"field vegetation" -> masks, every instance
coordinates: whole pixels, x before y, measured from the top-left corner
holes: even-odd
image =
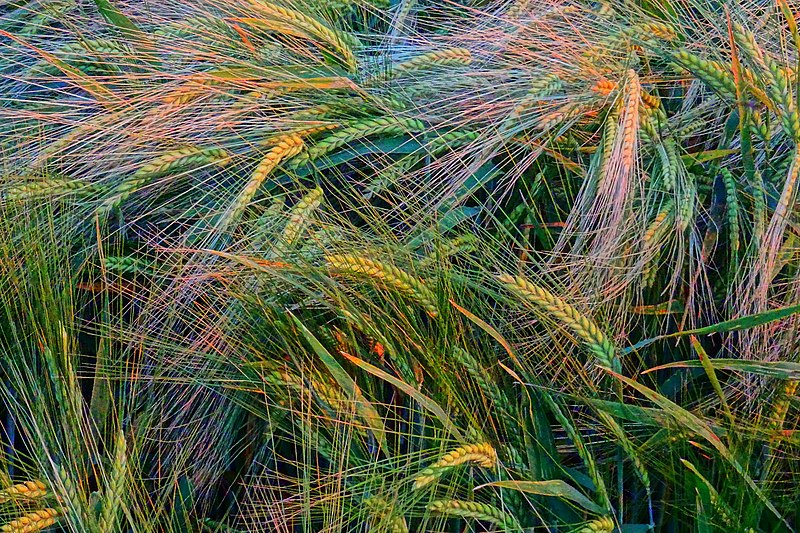
[[[0,0],[0,532],[301,532],[362,533],[459,532],[785,532],[800,526],[800,435],[797,431],[800,342],[800,221],[797,202],[800,171],[800,5],[791,0]]]

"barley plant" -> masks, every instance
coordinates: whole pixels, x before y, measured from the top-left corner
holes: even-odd
[[[800,353],[800,182],[800,3],[791,0],[198,0],[3,0],[0,8],[0,532],[261,532],[780,532],[800,529],[800,440],[796,434]]]

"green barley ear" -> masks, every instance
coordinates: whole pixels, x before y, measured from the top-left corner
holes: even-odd
[[[290,168],[296,168],[310,163],[326,155],[355,141],[376,135],[401,135],[413,132],[423,132],[427,129],[422,121],[415,119],[407,119],[395,117],[384,117],[380,118],[371,118],[349,122],[347,126],[320,140],[313,146],[293,158],[290,164]]]
[[[370,530],[375,526],[375,531],[384,531],[387,533],[408,533],[409,530],[405,518],[400,515],[392,504],[385,498],[378,496],[372,496],[362,501],[370,512],[372,524]]]
[[[483,468],[490,469],[494,468],[497,462],[497,453],[493,447],[487,443],[482,443],[462,446],[451,451],[446,454],[433,464],[419,473],[415,478],[413,488],[416,490],[424,487],[432,483],[447,472],[457,466],[472,463]]]
[[[295,10],[265,1],[249,2],[263,18],[259,19],[249,19],[257,25],[276,32],[310,39],[316,43],[322,48],[336,56],[351,72],[356,72],[358,68],[358,63],[352,48],[360,46],[359,40],[350,34],[334,29],[313,17]]]
[[[778,431],[782,429],[789,409],[791,400],[796,394],[800,381],[796,380],[786,380],[777,395],[777,399],[774,404],[772,413],[769,420],[770,426],[773,430]]]
[[[398,64],[391,69],[388,77],[396,77],[414,71],[422,70],[436,67],[453,66],[467,66],[471,64],[473,59],[470,51],[464,48],[451,48],[448,49],[430,52],[413,58],[404,62]]]
[[[134,193],[154,179],[168,174],[213,164],[223,166],[230,161],[230,154],[225,150],[218,148],[208,148],[186,147],[168,152],[144,164],[128,179],[119,184],[111,197],[105,200],[100,207],[100,212],[107,212],[119,206]]]
[[[732,100],[736,99],[736,86],[729,68],[716,61],[705,60],[692,53],[687,50],[680,50],[675,53],[675,58],[676,62],[689,71],[713,90],[717,92],[725,98]]]
[[[104,498],[98,524],[100,533],[114,533],[117,529],[117,520],[123,499],[128,469],[127,446],[124,434],[121,430],[117,432],[114,447],[114,459],[109,477],[106,484],[104,492]]]
[[[11,185],[2,192],[2,199],[8,201],[27,200],[37,198],[76,194],[83,196],[91,196],[102,192],[103,188],[94,184],[89,183],[82,180],[63,178],[44,177],[39,179],[26,179],[19,183],[14,180]]]
[[[297,241],[309,225],[315,212],[323,202],[324,196],[323,190],[320,187],[316,187],[295,204],[289,215],[289,219],[276,246],[275,251],[276,254],[281,254],[291,247],[295,246]]]
[[[291,158],[300,153],[304,146],[302,138],[293,134],[281,136],[274,141],[274,145],[266,154],[253,172],[248,182],[240,192],[230,208],[218,225],[219,229],[223,231],[231,225],[237,224],[266,179],[283,161]]]
[[[583,341],[587,349],[597,358],[598,364],[607,368],[619,368],[619,363],[615,354],[615,347],[592,319],[583,315],[575,308],[545,289],[532,283],[523,277],[502,274],[496,277],[508,290],[525,301],[546,312],[549,316],[569,329]]]
[[[436,317],[439,313],[434,293],[419,279],[394,266],[354,255],[329,255],[324,258],[329,268],[336,271],[353,275],[364,275],[382,283],[386,286],[394,289],[420,304],[431,317]]]
[[[469,518],[493,524],[502,528],[503,531],[517,531],[521,529],[519,524],[514,516],[498,508],[491,505],[472,501],[450,500],[437,500],[430,503],[427,507],[430,512],[452,517]]]
[[[737,192],[737,184],[736,179],[730,171],[725,168],[720,168],[720,174],[725,187],[726,195],[726,213],[728,225],[729,239],[729,244],[731,256],[731,265],[732,267],[738,263],[738,255],[740,247],[740,207]]]

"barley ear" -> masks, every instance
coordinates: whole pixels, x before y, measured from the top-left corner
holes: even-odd
[[[577,337],[581,339],[586,347],[597,359],[598,364],[607,368],[618,368],[619,363],[615,351],[615,347],[592,319],[582,314],[575,308],[545,289],[532,283],[523,277],[503,274],[496,277],[508,290],[526,302],[533,305],[535,309],[544,311],[554,320],[573,332]]]

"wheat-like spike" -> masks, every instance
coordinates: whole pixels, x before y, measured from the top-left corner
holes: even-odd
[[[614,523],[612,517],[604,517],[588,522],[587,522],[572,532],[573,533],[612,533],[614,530]]]
[[[697,193],[694,179],[685,180],[685,185],[680,193],[680,196],[677,202],[676,223],[677,228],[680,233],[685,232],[695,217],[696,205],[696,199]]]
[[[625,453],[633,465],[637,474],[649,495],[651,490],[649,474],[633,444],[627,436],[621,424],[611,416],[604,412],[598,412],[600,418],[603,422],[613,433],[619,446]]]
[[[46,177],[41,179],[27,180],[21,183],[12,185],[2,192],[2,198],[7,201],[14,201],[25,200],[45,196],[55,196],[80,193],[86,195],[96,194],[101,192],[102,188],[94,184],[88,183],[82,180],[63,178],[52,178]]]
[[[313,146],[293,158],[290,165],[293,169],[309,163],[325,155],[354,141],[375,135],[400,135],[412,132],[421,132],[426,130],[425,124],[416,119],[406,119],[394,117],[384,117],[380,118],[372,118],[350,122],[347,126],[320,140]]]
[[[765,78],[764,83],[768,88],[772,101],[780,105],[781,119],[785,132],[796,142],[800,142],[800,116],[795,105],[793,97],[793,91],[786,72],[767,54],[763,52],[756,42],[753,34],[738,23],[733,23],[733,29],[734,39],[737,45],[754,65],[758,66]]]
[[[661,22],[644,22],[646,23],[637,24],[623,30],[623,35],[643,40],[658,39],[671,41],[677,38],[677,32],[671,25]]]
[[[631,68],[627,73],[628,79],[626,86],[626,99],[622,116],[622,144],[621,159],[623,168],[629,169],[633,168],[636,144],[636,140],[638,136],[639,114],[641,87],[638,76]]]
[[[469,463],[473,463],[483,468],[490,469],[496,465],[497,459],[497,452],[489,443],[482,443],[480,444],[465,445],[455,449],[441,457],[438,461],[421,471],[415,478],[413,488],[416,490],[424,487],[432,483],[446,472],[457,466]]]
[[[329,124],[322,124],[315,126],[303,127],[289,132],[290,134],[304,139],[315,135],[340,128],[340,124],[331,123]],[[275,140],[273,139],[269,139],[262,143],[268,146],[274,144]]]
[[[442,243],[436,250],[424,258],[419,263],[419,267],[424,268],[436,263],[438,261],[445,260],[464,253],[472,252],[476,250],[477,237],[473,234],[465,234],[451,239]]]
[[[157,177],[181,170],[212,164],[223,166],[230,161],[230,155],[225,149],[215,148],[184,147],[166,153],[144,164],[128,179],[119,184],[114,191],[113,195],[104,201],[100,209],[102,211],[107,211],[118,206],[134,193],[153,179]]]
[[[120,70],[114,63],[108,60],[108,56],[119,59],[132,56],[134,50],[125,44],[105,39],[88,39],[66,44],[54,54],[71,63],[76,63],[83,70]],[[35,73],[58,74],[62,71],[47,60],[42,60],[31,66],[30,71]],[[104,61],[100,63],[93,62],[98,58]]]
[[[325,257],[329,268],[345,273],[365,275],[379,281],[403,294],[419,303],[432,318],[438,316],[438,308],[436,304],[436,298],[432,291],[419,279],[394,266],[365,258],[351,255],[329,255]]]
[[[678,150],[678,146],[674,139],[670,138],[664,140],[663,144],[662,165],[662,182],[666,191],[670,192],[675,190],[680,169],[682,164]]]
[[[55,524],[64,513],[54,508],[47,508],[30,512],[25,515],[13,520],[6,524],[0,527],[0,531],[7,533],[35,533],[43,530]]]
[[[388,533],[408,533],[408,527],[404,517],[397,512],[392,504],[385,498],[378,496],[372,496],[364,500],[364,504],[371,512],[376,520],[374,526],[383,526],[381,529],[375,528],[376,531],[385,531]]]
[[[471,52],[464,48],[450,48],[426,53],[398,64],[391,69],[389,77],[394,77],[411,72],[435,67],[452,66],[467,66],[471,64],[473,58]]]
[[[601,78],[593,84],[591,88],[592,91],[602,96],[608,96],[618,87],[618,83],[605,78]]]
[[[766,120],[765,121],[763,117],[761,111],[756,109],[757,110],[752,110],[750,115],[754,126],[755,131],[759,138],[765,142],[765,143],[769,143],[771,139],[771,132]]]
[[[606,178],[608,171],[609,165],[612,160],[612,155],[615,144],[618,131],[618,114],[612,111],[606,119],[603,125],[603,129],[601,151],[598,155],[601,159],[598,175],[597,189],[601,189],[603,182]]]
[[[786,380],[778,395],[778,398],[773,407],[773,411],[770,417],[770,425],[773,430],[779,430],[782,428],[788,412],[792,398],[794,397],[800,384],[799,380]]]
[[[150,262],[141,258],[130,256],[106,256],[104,263],[104,267],[108,270],[120,273],[127,273],[131,274],[140,273],[153,273],[153,264]]]
[[[25,500],[44,498],[48,493],[47,486],[42,481],[36,480],[32,480],[16,484],[0,491],[0,504],[13,500],[20,499],[27,499]]]
[[[524,300],[544,310],[554,319],[560,322],[583,340],[587,348],[597,359],[599,364],[607,368],[611,368],[615,361],[615,347],[593,320],[583,315],[576,309],[547,290],[534,284],[520,276],[515,277],[507,274],[502,274],[496,277],[508,290]]]
[[[443,515],[464,518],[470,518],[494,524],[500,527],[505,531],[511,530],[514,531],[521,529],[515,517],[492,505],[472,501],[452,500],[437,500],[430,503],[427,507],[429,511]]]
[[[642,281],[644,288],[648,289],[654,286],[657,280],[657,276],[660,264],[660,259],[661,253],[657,250],[655,254],[652,258],[645,266],[642,272]]]
[[[740,247],[740,209],[737,192],[737,187],[736,180],[732,173],[726,168],[721,168],[720,172],[726,191],[726,200],[727,218],[729,234],[729,244],[731,256],[734,264]]]
[[[454,130],[443,134],[431,140],[425,147],[427,155],[436,155],[444,151],[468,144],[480,138],[481,133],[476,131]]]
[[[276,247],[276,253],[283,253],[288,247],[293,246],[308,226],[312,216],[322,203],[324,194],[320,187],[316,187],[294,205],[290,213],[288,222],[284,229],[280,240]]]
[[[265,24],[279,31],[283,30],[292,33],[292,29],[298,31],[306,37],[320,40],[327,44],[331,51],[339,54],[341,60],[351,72],[357,72],[358,64],[352,47],[360,45],[358,39],[348,34],[334,29],[314,18],[298,11],[261,0],[249,0],[250,4],[263,14],[277,22],[277,26],[266,20],[260,20],[257,24]]]
[[[526,98],[539,98],[549,96],[559,91],[563,85],[561,78],[555,72],[542,75],[541,77],[535,79],[530,83]]]
[[[641,96],[642,102],[646,108],[651,109],[659,109],[661,106],[661,99],[656,95],[650,93],[646,91],[642,91]]]
[[[400,111],[406,107],[401,101],[391,97],[383,97],[375,95],[369,95],[369,97],[356,96],[338,99],[334,102],[322,104],[304,109],[291,114],[289,118],[296,121],[318,120],[333,115],[340,115],[343,117],[351,116],[355,114],[375,115],[378,112],[395,109]]]
[[[117,432],[115,444],[114,459],[109,479],[106,484],[104,498],[98,523],[99,533],[114,533],[117,528],[117,519],[120,507],[122,502],[128,470],[127,451],[127,445],[124,434],[121,430]]]
[[[486,368],[478,363],[470,353],[459,347],[455,347],[452,353],[455,360],[464,367],[476,382],[483,392],[490,398],[497,408],[501,409],[507,413],[514,413],[515,409],[508,400],[507,396],[501,392],[490,373],[487,372]],[[512,424],[511,431],[515,430],[516,426]]]
[[[252,201],[265,180],[283,161],[295,156],[303,149],[304,143],[301,137],[293,134],[279,136],[274,145],[266,154],[253,172],[248,182],[234,201],[229,210],[220,222],[218,227],[223,231],[231,224],[236,224]]]
[[[594,107],[594,104],[590,102],[582,102],[574,101],[563,105],[561,108],[544,115],[536,122],[535,129],[541,131],[546,132],[565,122],[570,121],[579,117]]]
[[[675,205],[674,198],[670,197],[663,204],[661,208],[652,221],[646,229],[643,238],[643,248],[649,249],[656,245],[670,224],[675,214]]]
[[[736,95],[736,86],[729,69],[714,61],[705,60],[686,50],[680,50],[675,53],[675,57],[682,66],[691,72],[707,85],[724,97],[731,99],[735,99]]]

